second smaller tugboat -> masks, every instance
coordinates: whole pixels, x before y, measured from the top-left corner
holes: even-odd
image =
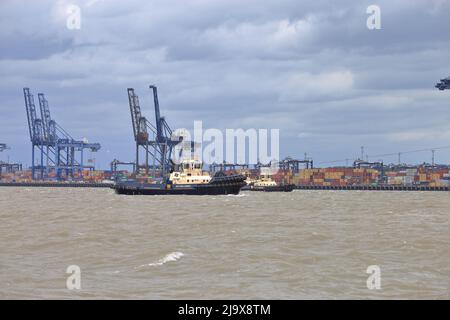
[[[291,184],[278,184],[269,176],[271,175],[261,175],[261,177],[257,180],[250,183],[249,186],[248,190],[254,191],[275,192],[292,192],[295,187],[295,185]]]

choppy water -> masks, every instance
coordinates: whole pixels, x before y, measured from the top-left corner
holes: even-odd
[[[120,196],[107,189],[0,188],[0,298],[48,298],[203,299],[260,298],[264,299],[407,298],[450,299],[450,193],[437,192],[297,191],[290,193],[271,193],[245,192],[237,196]],[[81,269],[81,290],[67,290],[66,285],[66,267],[77,264]],[[369,290],[366,285],[368,265],[378,265],[381,269],[381,290]]]

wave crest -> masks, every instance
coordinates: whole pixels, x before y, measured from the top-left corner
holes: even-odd
[[[162,258],[155,262],[147,264],[142,265],[138,267],[138,268],[150,266],[160,266],[168,262],[171,262],[176,261],[180,259],[184,256],[184,253],[180,252],[172,252],[166,255]]]

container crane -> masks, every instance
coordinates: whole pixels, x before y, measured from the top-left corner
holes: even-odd
[[[222,162],[224,163],[215,163],[215,162],[210,165],[209,168],[211,172],[223,171],[241,169],[247,169],[249,168],[249,164],[242,164],[232,163],[228,163],[225,161]]]
[[[156,129],[142,114],[138,95],[135,93],[133,88],[127,88],[128,94],[129,104],[132,122],[134,137],[136,144],[136,160],[135,173],[138,174],[141,168],[139,158],[140,153],[140,149],[143,149],[145,153],[145,169],[147,175],[149,172],[149,155],[155,158],[155,154],[154,146],[149,138],[150,138],[150,132],[154,136]]]
[[[12,173],[18,171],[22,171],[22,164],[18,163],[10,163],[8,158],[8,162],[6,162],[0,161],[0,179],[1,181],[3,172],[10,173]],[[4,151],[5,150],[10,149],[6,144],[2,143],[0,143],[0,152]]]
[[[291,170],[295,173],[298,173],[300,169],[300,164],[305,164],[307,169],[312,168],[313,168],[313,160],[311,159],[300,160],[294,159],[290,157],[286,157],[286,158],[282,160],[279,162],[279,166],[281,170]]]
[[[75,173],[79,173],[82,178],[82,170],[86,168],[93,169],[92,167],[84,165],[83,158],[85,149],[95,152],[101,148],[100,143],[90,143],[72,138],[68,133],[51,118],[48,102],[42,92],[38,94],[41,118],[38,118],[33,96],[30,92],[29,88],[23,88],[29,128],[30,139],[32,143],[32,179],[36,180],[36,170],[38,169],[40,173],[39,177],[41,180],[48,178],[48,174],[51,170],[55,171],[57,180],[63,179],[63,172],[66,178],[70,177],[73,178]],[[40,164],[37,166],[35,162],[35,152],[36,148],[40,156]],[[77,161],[77,154],[79,159]]]
[[[353,168],[358,168],[356,169],[365,168],[369,168],[377,170],[380,172],[380,181],[385,183],[386,179],[385,170],[385,166],[383,162],[381,161],[372,162],[366,161],[360,159],[356,159],[353,164]]]
[[[118,180],[118,174],[119,172],[118,167],[121,166],[132,166],[132,172],[136,172],[135,165],[137,165],[133,162],[124,162],[117,159],[114,159],[110,164],[112,176],[114,180]]]
[[[43,164],[45,151],[44,148],[44,138],[43,131],[42,120],[38,118],[34,101],[34,96],[30,92],[29,88],[24,88],[23,90],[29,130],[30,140],[32,144],[32,179],[35,179],[36,175],[36,169],[40,169],[40,176],[42,180],[44,177],[44,168]],[[36,148],[40,154],[40,166],[36,166],[35,160],[35,156]]]
[[[151,85],[150,87],[153,91],[155,114],[155,120],[156,126],[149,122],[142,114],[139,99],[133,88],[128,88],[128,97],[133,129],[134,138],[136,143],[136,160],[135,173],[138,174],[142,166],[139,163],[140,151],[143,150],[145,154],[145,171],[148,175],[150,166],[149,163],[150,157],[152,161],[151,168],[155,177],[157,169],[162,178],[175,166],[172,160],[172,154],[174,146],[181,142],[182,138],[175,140],[171,140],[172,132],[164,117],[160,115],[159,103],[156,86]]]
[[[154,106],[155,110],[156,134],[155,145],[159,148],[160,160],[161,167],[163,175],[173,169],[174,163],[172,160],[172,156],[173,148],[182,141],[181,137],[177,140],[172,140],[172,131],[164,117],[160,116],[160,112],[157,88],[155,85],[150,85],[149,88],[153,90]]]

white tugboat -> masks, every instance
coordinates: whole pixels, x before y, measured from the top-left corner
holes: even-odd
[[[291,191],[296,187],[292,184],[283,184],[279,185],[272,179],[270,174],[262,174],[259,178],[259,179],[253,181],[249,186],[249,190],[255,191],[276,192],[274,191],[283,192],[289,192]]]
[[[133,181],[127,181],[118,183],[114,188],[118,194],[126,194],[133,195],[137,194],[150,195],[181,194],[196,195],[238,194],[241,188],[246,185],[244,176],[239,174],[231,175],[226,175],[222,172],[218,172],[212,177],[207,173],[202,171],[203,165],[199,160],[183,160],[179,166],[181,170],[171,172],[168,179],[162,183],[140,183]]]

